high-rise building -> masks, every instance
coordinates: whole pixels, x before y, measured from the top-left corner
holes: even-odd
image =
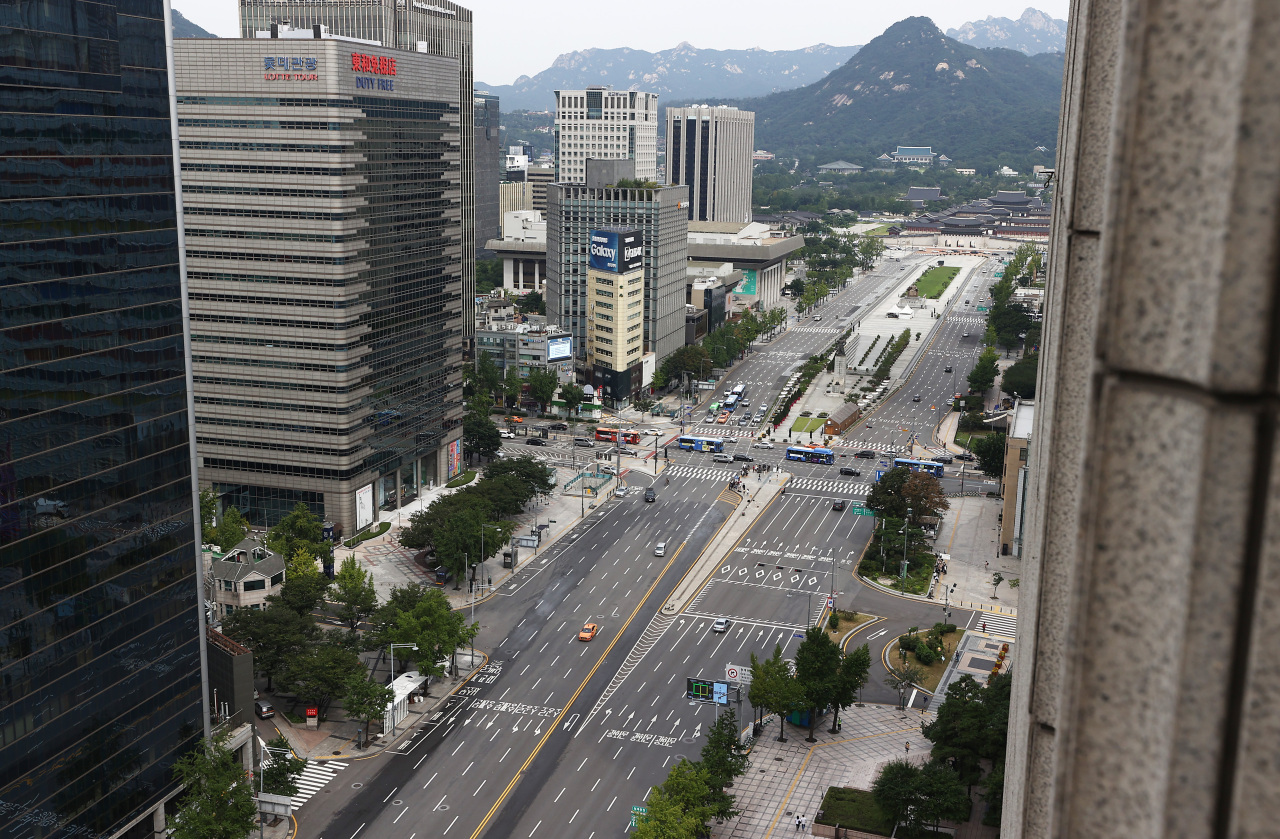
[[[626,400],[641,387],[643,374],[644,250],[640,231],[617,228],[588,231],[587,316],[588,321],[586,359],[592,384],[600,388],[606,399],[616,405]]]
[[[601,87],[590,87],[584,90],[556,90],[555,137],[555,183],[581,184],[586,182],[586,159],[630,159],[635,161],[635,179],[654,180],[657,176],[657,152],[658,94],[633,91],[616,91]]]
[[[169,13],[165,0],[134,0],[125,4],[49,0],[8,6],[8,37],[0,51],[5,86],[0,90],[0,410],[0,828],[3,837],[153,836],[154,814],[177,790],[171,766],[207,732],[195,506],[179,202],[176,183],[168,59]]]
[[[482,252],[486,241],[500,234],[501,217],[500,212],[499,185],[505,173],[505,156],[502,151],[499,135],[500,127],[499,97],[478,92],[474,97],[475,165],[475,182],[476,246],[478,252]]]
[[[572,331],[579,360],[585,369],[586,339],[590,325],[587,274],[591,229],[624,228],[638,230],[644,251],[644,353],[654,353],[657,363],[684,344],[684,308],[688,246],[687,187],[621,188],[614,186],[620,179],[634,178],[632,160],[588,160],[585,185],[553,184],[548,188],[546,303],[549,321]]]
[[[668,182],[673,185],[688,185],[690,189],[689,220],[700,221],[745,223],[752,219],[752,178],[755,113],[727,106],[695,106],[684,108],[667,108],[666,116],[665,158]]]
[[[182,147],[200,481],[258,525],[272,525],[300,501],[350,534],[416,497],[422,486],[446,480],[460,464],[462,344],[472,324],[463,322],[461,264],[475,252],[465,241],[470,173],[461,144],[473,96],[459,97],[459,60],[333,36],[318,23],[311,31],[276,26],[277,37],[179,41],[176,45],[176,78]]]
[[[476,232],[475,227],[475,155],[472,11],[449,0],[406,2],[401,0],[240,0],[241,38],[254,38],[257,33],[286,23],[294,29],[310,29],[323,24],[334,35],[373,41],[387,49],[411,51],[452,59],[456,64],[461,123],[462,289],[463,323],[469,337],[474,317]]]

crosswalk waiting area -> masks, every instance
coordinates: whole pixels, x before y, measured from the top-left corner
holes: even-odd
[[[1016,616],[979,612],[975,616],[972,628],[994,636],[1007,639],[1011,641],[1016,638]]]

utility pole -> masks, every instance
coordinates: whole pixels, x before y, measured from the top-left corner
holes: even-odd
[[[909,534],[910,520],[913,508],[907,507],[907,517],[904,523],[903,533],[904,537],[904,542],[903,559],[901,575],[903,582],[903,587],[905,591],[905,580],[907,573],[907,549],[909,538]]]

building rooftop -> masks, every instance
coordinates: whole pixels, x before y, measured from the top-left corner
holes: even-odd
[[[225,553],[221,559],[215,559],[211,564],[211,576],[217,580],[240,581],[254,574],[269,578],[286,570],[286,564],[283,558],[260,543],[257,538],[250,536]]]
[[[1035,405],[1033,400],[1019,400],[1014,410],[1009,432],[1010,438],[1025,439],[1030,439],[1033,426]]]

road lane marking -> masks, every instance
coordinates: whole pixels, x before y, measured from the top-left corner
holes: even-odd
[[[397,823],[404,814],[408,811],[409,807],[406,806],[398,816],[393,820],[393,824]]]

